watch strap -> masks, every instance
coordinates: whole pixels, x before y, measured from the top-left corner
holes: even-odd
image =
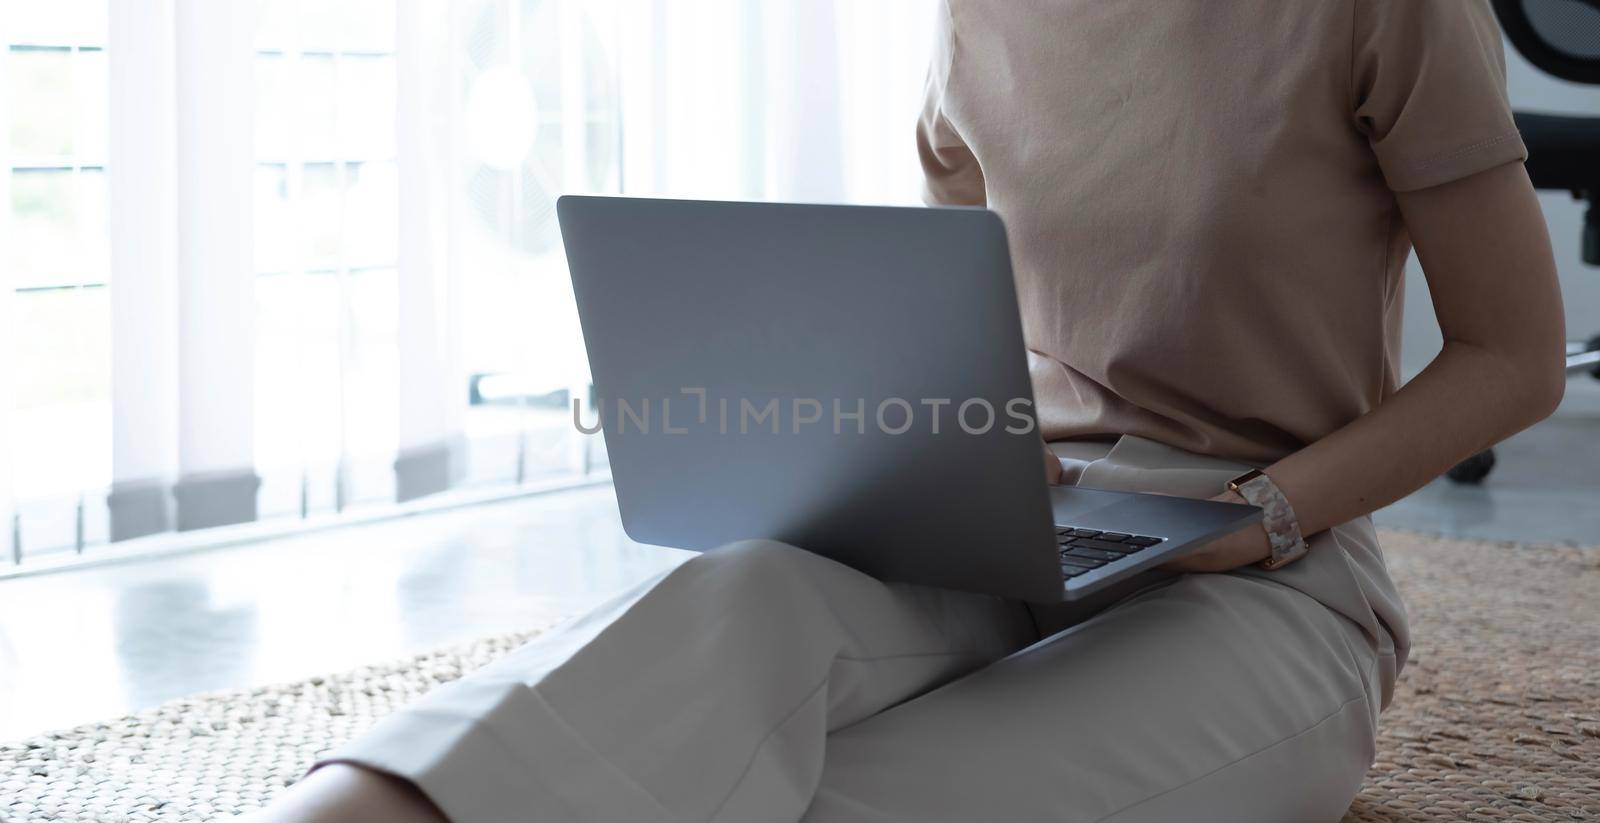
[[[1250,503],[1263,509],[1262,525],[1269,539],[1271,555],[1259,564],[1263,569],[1272,570],[1280,568],[1308,553],[1309,548],[1301,533],[1295,514],[1287,498],[1269,476],[1260,470],[1253,470],[1227,483],[1229,488]]]

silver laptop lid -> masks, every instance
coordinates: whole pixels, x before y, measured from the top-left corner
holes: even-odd
[[[776,537],[884,578],[1054,600],[1061,587],[1030,387],[1004,227],[998,217],[984,210],[825,206],[567,196],[558,201],[558,211],[623,521],[630,536],[642,542],[701,550],[746,538]],[[984,562],[990,548],[1007,552],[1007,563]]]

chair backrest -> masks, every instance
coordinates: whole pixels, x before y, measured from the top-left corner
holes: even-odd
[[[1508,38],[1516,49],[1541,70],[1559,78],[1578,83],[1600,84],[1600,0],[1493,0],[1494,9]]]

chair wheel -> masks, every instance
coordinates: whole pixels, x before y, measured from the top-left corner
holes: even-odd
[[[1588,340],[1586,344],[1586,351],[1593,352],[1600,351],[1600,335],[1596,335]],[[1597,380],[1600,380],[1600,365],[1589,371],[1590,376]]]
[[[1494,451],[1490,449],[1479,453],[1461,462],[1447,471],[1446,476],[1452,481],[1459,484],[1475,485],[1480,484],[1491,472],[1496,462]]]

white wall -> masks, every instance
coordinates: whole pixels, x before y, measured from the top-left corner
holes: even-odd
[[[1584,339],[1600,333],[1600,267],[1585,266],[1579,257],[1583,207],[1565,192],[1549,192],[1540,194],[1560,272],[1569,338]],[[1508,41],[1505,46],[1508,66],[1508,89],[1513,106],[1518,110],[1600,117],[1600,86],[1579,85],[1553,78],[1527,63]],[[1407,274],[1405,330],[1403,340],[1403,373],[1408,377],[1423,369],[1440,348],[1440,337],[1422,274],[1413,255]],[[1569,381],[1567,400],[1561,413],[1600,414],[1600,381],[1575,378]]]

